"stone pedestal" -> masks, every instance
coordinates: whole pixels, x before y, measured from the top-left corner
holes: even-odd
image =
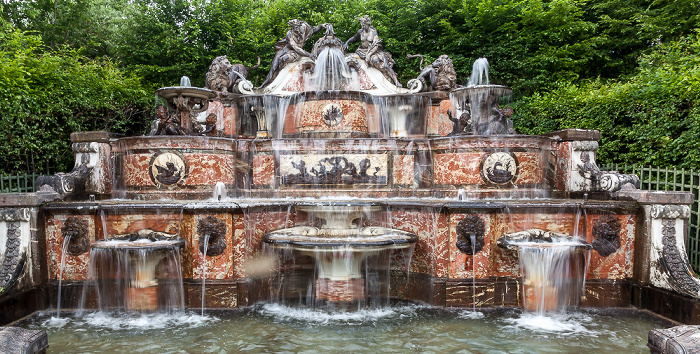
[[[318,278],[316,281],[316,299],[331,302],[353,302],[359,300],[364,299],[365,286],[364,279],[359,278],[344,280],[333,280],[325,278]]]
[[[127,289],[126,299],[128,299],[126,304],[127,310],[134,310],[138,311],[147,310],[155,310],[158,308],[157,293],[157,286],[150,286],[152,287],[137,288],[133,287]]]
[[[2,327],[0,330],[0,351],[4,353],[26,354],[45,353],[48,346],[48,338],[45,331],[23,329],[18,327]]]
[[[650,349],[651,353],[680,354],[700,353],[700,326],[683,325],[665,329],[654,329],[649,332],[647,345]]]

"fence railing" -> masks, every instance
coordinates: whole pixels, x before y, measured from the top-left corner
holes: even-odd
[[[36,179],[41,174],[18,174],[14,175],[0,175],[0,193],[25,193],[34,191],[34,183]]]
[[[700,171],[688,169],[666,168],[620,164],[601,165],[601,170],[614,170],[628,174],[635,174],[639,176],[641,184],[640,189],[659,191],[681,191],[692,192],[694,196],[694,202],[691,207],[690,218],[688,228],[688,237],[686,245],[689,260],[696,272],[700,272],[700,214],[698,209],[700,202]]]
[[[687,251],[690,262],[696,271],[700,272],[700,213],[698,209],[700,202],[700,171],[686,169],[666,168],[620,164],[601,165],[602,170],[615,170],[622,173],[635,174],[639,176],[641,184],[640,188],[645,190],[666,191],[683,191],[692,192],[694,196],[694,202],[692,206],[688,230]],[[0,193],[25,193],[34,191],[34,182],[40,174],[18,174],[14,175],[0,175]]]

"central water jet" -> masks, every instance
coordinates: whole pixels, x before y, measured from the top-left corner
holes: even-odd
[[[304,205],[296,208],[309,214],[314,218],[322,221],[323,226],[299,226],[268,232],[262,240],[277,249],[290,250],[313,258],[316,266],[316,276],[314,282],[314,293],[316,302],[345,303],[366,302],[368,293],[373,289],[366,289],[366,275],[369,271],[367,264],[368,258],[396,250],[408,250],[412,254],[413,246],[418,239],[416,235],[405,231],[375,226],[360,226],[358,220],[365,217],[367,213],[381,211],[381,206],[369,205]],[[387,289],[378,293],[389,293]],[[390,261],[390,253],[385,260]]]

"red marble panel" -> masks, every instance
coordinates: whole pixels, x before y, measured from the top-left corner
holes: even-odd
[[[234,248],[233,239],[232,218],[230,214],[196,214],[188,217],[188,221],[183,224],[183,230],[182,235],[186,239],[187,243],[183,256],[186,261],[184,266],[185,270],[184,274],[185,278],[202,279],[206,272],[206,279],[231,279],[233,276],[233,261],[234,257],[233,246]],[[200,245],[199,241],[201,236],[198,231],[199,222],[210,216],[212,216],[226,223],[226,248],[222,254],[215,256],[210,256],[204,257],[200,250]]]
[[[223,118],[218,120],[217,121],[217,130],[223,131],[226,136],[236,136],[237,134],[236,128],[238,119],[237,115],[237,111],[234,107],[228,106],[223,107]]]
[[[615,252],[607,257],[600,256],[597,251],[591,250],[587,277],[590,279],[620,279],[631,278],[633,275],[634,247],[636,220],[636,215],[615,215],[621,225],[620,236],[621,247]],[[589,232],[585,240],[590,243],[593,242],[594,236],[592,233],[594,223],[603,215],[590,215],[587,220],[586,228]]]
[[[246,276],[269,276],[277,271],[277,255],[271,250],[266,250],[262,241],[264,234],[270,231],[293,226],[295,225],[295,220],[301,219],[296,213],[286,207],[271,207],[266,210],[249,212],[245,214],[244,224],[245,236],[245,267],[244,271]]]
[[[130,234],[145,229],[172,234],[179,234],[181,227],[181,221],[183,217],[180,213],[171,213],[149,214],[140,213],[126,214],[106,214],[104,216],[104,225],[106,228],[106,237],[110,238],[122,235]],[[104,239],[105,235],[97,235],[97,239]]]
[[[128,300],[126,304],[127,309],[136,311],[149,310],[156,310],[158,306],[158,299],[157,294],[158,286],[151,286],[153,287],[140,288],[130,287],[125,290],[125,295]]]
[[[253,180],[252,184],[256,186],[268,186],[272,187],[274,185],[275,171],[275,167],[274,156],[270,155],[255,155],[253,158]]]
[[[447,136],[451,132],[454,124],[450,121],[446,111],[451,108],[450,100],[446,99],[441,101],[440,100],[440,104],[435,106],[431,106],[428,114],[427,129],[427,135]]]
[[[447,215],[437,212],[431,208],[426,208],[423,210],[400,210],[392,211],[390,219],[393,227],[394,228],[414,233],[418,236],[418,241],[416,244],[411,264],[411,272],[427,274],[437,277],[446,277],[449,258],[449,249],[447,244],[449,237]]]
[[[529,229],[540,229],[573,236],[578,233],[578,236],[583,238],[583,215],[571,212],[557,212],[556,209],[544,209],[544,210],[529,212],[521,212],[514,210],[510,213],[506,215],[506,232],[517,232]]]
[[[290,111],[297,111],[296,119],[297,129],[298,132],[312,131],[343,131],[368,132],[368,120],[366,108],[366,104],[360,101],[344,100],[336,99],[338,100],[316,100],[298,103],[294,108],[290,107]],[[341,107],[343,113],[343,117],[339,124],[332,126],[328,126],[322,119],[324,108],[331,103],[336,104]]]
[[[516,152],[514,153],[519,163],[519,167],[518,176],[514,183],[517,184],[540,183],[544,180],[544,163],[542,160],[542,154],[538,152],[537,153],[521,152]]]
[[[152,156],[151,154],[130,154],[124,156],[124,178],[126,187],[135,186],[150,186],[154,185],[151,179],[148,171],[150,160]]]
[[[230,155],[216,154],[192,153],[185,153],[184,156],[189,166],[189,174],[184,180],[184,185],[191,186],[204,186],[213,185],[219,182],[223,182],[227,184],[233,184],[234,180],[234,156]],[[150,179],[149,168],[150,161],[154,154],[129,154],[124,157],[124,176],[126,187],[143,186],[155,186],[154,182]]]
[[[232,217],[232,233],[233,267],[233,277],[237,279],[244,278],[246,275],[245,269],[246,263],[245,264],[246,256],[246,238],[245,219],[243,214],[234,214]]]
[[[521,276],[518,256],[517,252],[505,249],[495,246],[495,242],[501,236],[495,237],[495,234],[491,241],[493,242],[494,246],[491,250],[491,255],[492,267],[491,276],[516,278]]]
[[[186,186],[193,186],[214,185],[218,182],[222,182],[226,184],[233,184],[234,180],[234,156],[230,155],[216,154],[190,153],[185,153],[184,156],[189,164],[189,172],[188,177],[184,180]]]
[[[403,185],[412,185],[414,181],[414,155],[394,155],[393,158],[393,180],[394,184]]]
[[[320,278],[316,280],[316,299],[329,301],[332,302],[352,302],[364,298],[364,279],[334,280]]]
[[[49,279],[56,280],[60,278],[63,280],[73,281],[86,280],[89,266],[89,251],[77,256],[73,256],[63,252],[63,237],[61,229],[68,217],[75,217],[85,220],[88,226],[89,238],[92,244],[95,239],[95,222],[93,217],[89,215],[54,215],[46,218],[46,241],[48,261],[48,273]],[[62,277],[60,268],[62,257],[64,257],[64,265]]]
[[[468,255],[462,252],[457,248],[456,244],[458,237],[456,230],[457,224],[468,214],[452,214],[450,217],[450,223],[449,227],[450,233],[449,244],[450,252],[449,275],[449,279],[484,278],[488,278],[490,271],[490,263],[491,245],[496,243],[492,240],[493,230],[497,228],[490,214],[478,215],[485,224],[484,248],[475,255]]]
[[[483,183],[479,171],[480,161],[483,153],[478,153],[450,153],[436,154],[434,158],[434,183],[438,185],[453,185],[476,184]]]

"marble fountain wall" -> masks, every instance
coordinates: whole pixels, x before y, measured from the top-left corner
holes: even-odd
[[[294,205],[309,197],[350,197],[366,203],[383,205],[385,210],[363,221],[368,224],[383,223],[419,236],[407,281],[402,262],[394,262],[392,273],[395,280],[390,292],[393,298],[420,301],[441,306],[521,306],[523,301],[516,253],[495,246],[495,240],[505,232],[536,228],[579,236],[592,243],[603,225],[615,230],[620,238],[620,248],[606,257],[592,250],[589,263],[583,306],[625,307],[634,304],[642,307],[660,291],[667,297],[683,299],[682,295],[663,292],[657,286],[678,292],[676,276],[657,266],[664,254],[653,245],[656,237],[683,241],[689,198],[683,194],[657,194],[635,190],[615,192],[615,196],[593,190],[585,178],[580,178],[581,153],[595,153],[597,131],[558,131],[547,136],[461,137],[442,137],[415,139],[391,139],[263,140],[202,137],[144,137],[124,138],[101,132],[75,133],[72,137],[77,162],[86,154],[93,167],[85,191],[61,202],[56,192],[4,196],[4,228],[12,231],[15,223],[20,224],[19,240],[27,257],[13,292],[25,295],[8,297],[3,306],[25,301],[24,312],[56,304],[57,281],[63,280],[62,308],[76,308],[87,276],[89,249],[80,254],[63,254],[62,244],[67,222],[85,226],[79,237],[94,241],[147,229],[179,235],[186,240],[182,263],[187,307],[200,307],[202,262],[206,262],[206,308],[230,308],[249,305],[267,299],[273,264],[262,254],[262,236],[269,231],[306,223],[309,216],[295,210]],[[341,184],[300,178],[300,171],[291,164],[305,158],[310,167],[331,156],[343,156],[356,165],[366,157],[379,169],[373,178]],[[517,171],[508,185],[495,185],[483,171],[484,162],[495,154],[506,154],[517,162]],[[214,220],[225,225],[221,253],[202,259],[199,227]],[[473,256],[458,249],[459,224],[483,223],[484,247]],[[166,184],[154,179],[153,162],[165,154],[185,165],[187,173],[174,183]],[[223,182],[231,198],[218,202],[210,199],[216,182]],[[5,317],[19,316],[22,311],[13,310]],[[66,257],[61,278],[60,257]]]
[[[74,171],[51,177],[53,188],[22,195],[1,195],[0,227],[2,263],[0,305],[4,323],[38,310],[56,306],[58,281],[62,282],[61,308],[76,308],[88,273],[89,244],[119,235],[128,235],[143,230],[177,235],[187,243],[181,253],[186,307],[201,307],[201,281],[206,278],[205,308],[236,308],[268,299],[276,265],[263,250],[263,236],[271,231],[310,223],[309,215],[296,209],[296,205],[357,203],[382,206],[381,210],[361,219],[362,226],[384,226],[410,232],[419,237],[409,267],[399,259],[392,263],[391,297],[443,306],[522,306],[523,298],[517,254],[496,246],[496,240],[505,233],[536,229],[577,236],[595,245],[608,236],[619,240],[619,246],[591,250],[582,306],[623,307],[635,305],[687,323],[700,323],[699,284],[684,256],[684,239],[692,196],[686,193],[655,193],[629,188],[625,175],[600,173],[594,161],[600,132],[588,130],[564,130],[543,135],[453,136],[448,110],[457,111],[446,91],[413,93],[425,106],[417,128],[397,137],[380,119],[382,100],[357,98],[366,94],[349,94],[350,102],[315,94],[314,100],[281,100],[304,91],[303,69],[309,58],[303,58],[284,69],[269,85],[254,94],[219,94],[205,102],[205,114],[214,114],[216,136],[172,136],[124,137],[105,132],[85,132],[71,134],[76,161]],[[378,71],[359,60],[359,90],[371,91],[373,96],[406,95]],[[334,125],[315,136],[327,106],[336,104],[344,114],[359,114],[346,125]],[[462,247],[469,237],[465,230],[476,230],[484,246],[472,255]],[[215,230],[215,245],[205,258],[202,254],[203,230]],[[306,112],[293,115],[250,110],[256,101],[271,107],[293,107],[281,112]],[[217,183],[222,183],[228,196],[219,200],[212,197]],[[61,246],[67,233],[72,235],[70,253]]]
[[[640,285],[653,284],[655,278],[639,260],[653,258],[653,246],[647,243],[655,220],[650,208],[676,208],[674,231],[683,236],[686,213],[681,205],[688,202],[684,195],[660,195],[632,190],[617,192],[621,197],[595,201],[596,191],[573,190],[563,170],[572,169],[575,144],[594,146],[597,132],[565,131],[549,136],[522,136],[482,139],[472,137],[407,140],[394,139],[305,141],[301,140],[267,141],[218,138],[120,138],[100,133],[74,134],[74,141],[103,136],[94,143],[109,145],[110,158],[100,156],[98,161],[114,161],[112,190],[101,184],[82,201],[52,202],[42,206],[36,203],[56,195],[39,193],[9,202],[32,204],[18,210],[31,210],[37,215],[30,220],[40,220],[31,244],[44,251],[26,254],[46,254],[46,263],[37,260],[28,270],[41,275],[26,280],[25,289],[41,285],[49,289],[39,302],[55,304],[61,257],[64,257],[62,309],[77,306],[87,272],[89,250],[77,255],[63,254],[62,242],[67,222],[85,225],[83,236],[90,242],[145,229],[179,235],[186,240],[182,263],[187,307],[200,307],[203,257],[199,248],[202,225],[214,220],[225,225],[222,236],[225,245],[219,254],[206,257],[206,308],[228,308],[250,305],[269,297],[269,282],[275,269],[262,252],[262,236],[270,231],[307,223],[308,216],[293,207],[308,197],[352,197],[357,201],[384,206],[384,211],[362,221],[367,224],[383,224],[418,235],[407,283],[402,262],[394,262],[392,273],[396,280],[390,291],[393,298],[421,301],[442,306],[522,306],[517,254],[495,246],[495,240],[506,232],[537,228],[579,236],[592,243],[598,235],[594,231],[606,225],[618,232],[621,247],[606,257],[592,250],[587,275],[584,306],[630,306],[639,294]],[[372,161],[381,160],[379,179],[348,185],[306,183],[289,177],[300,172],[284,166],[291,159],[304,156],[311,166],[320,157],[344,156],[351,160],[369,156]],[[484,160],[495,153],[502,153],[506,147],[519,163],[515,179],[507,188],[498,188],[480,171]],[[172,154],[188,164],[188,175],[167,187],[150,176],[148,164],[163,154]],[[473,256],[459,250],[460,226],[482,222],[484,247]],[[211,200],[214,183],[223,181],[232,198],[219,201]],[[102,199],[111,196],[126,196],[127,200]],[[556,198],[562,195],[579,196],[568,199]],[[666,220],[663,214],[657,211],[656,218]],[[337,201],[319,199],[329,205]],[[571,134],[579,140],[566,141]]]

